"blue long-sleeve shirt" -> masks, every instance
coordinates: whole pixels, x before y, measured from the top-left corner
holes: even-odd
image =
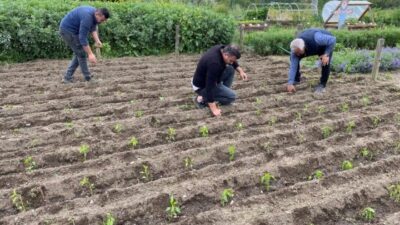
[[[324,34],[320,32],[316,32],[314,35],[314,39],[317,45],[321,46],[325,46],[325,49],[324,54],[328,55],[328,56],[332,53],[336,43],[336,37],[335,37],[331,35]],[[292,51],[291,50],[290,61],[290,66],[288,78],[288,84],[292,84],[291,85],[295,82],[295,78],[300,61],[304,56],[298,56]]]
[[[97,22],[95,18],[95,14],[96,8],[89,6],[81,6],[74,9],[67,14],[62,20],[60,24],[60,29],[63,29],[72,33],[79,36],[79,41],[82,46],[88,46],[88,39],[87,39],[89,32],[94,32],[97,28]]]

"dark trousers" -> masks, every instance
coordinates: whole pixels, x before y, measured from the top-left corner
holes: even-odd
[[[330,73],[330,65],[332,58],[332,52],[329,56],[329,61],[328,65],[322,66],[321,76],[320,80],[320,84],[322,84],[325,88],[328,81]],[[298,66],[296,74],[295,79],[296,82],[300,82],[301,75],[300,68],[300,61]]]

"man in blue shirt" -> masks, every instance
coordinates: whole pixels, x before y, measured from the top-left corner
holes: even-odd
[[[318,55],[321,59],[322,71],[319,85],[315,87],[315,93],[321,93],[325,92],[325,88],[329,77],[330,71],[330,63],[332,58],[332,54],[336,43],[336,38],[329,32],[325,30],[321,29],[308,29],[300,33],[297,38],[292,41],[290,45],[291,49],[289,77],[287,86],[287,90],[290,94],[296,91],[296,90],[294,85],[298,84],[302,81],[301,77],[300,68],[300,62],[302,58],[314,55]]]
[[[86,81],[88,81],[92,78],[87,64],[87,57],[91,63],[96,63],[96,58],[89,45],[87,37],[89,33],[91,33],[97,47],[102,47],[102,44],[99,38],[97,30],[97,25],[107,20],[110,16],[109,11],[105,8],[96,9],[96,8],[89,6],[80,6],[69,12],[62,20],[60,26],[60,34],[65,43],[73,50],[73,57],[64,76],[63,83],[69,83],[73,81],[73,74],[79,65]]]

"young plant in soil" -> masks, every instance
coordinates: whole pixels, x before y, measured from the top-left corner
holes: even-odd
[[[400,140],[396,142],[394,148],[396,154],[399,153],[400,153]]]
[[[261,116],[262,112],[262,110],[260,108],[256,107],[256,112],[255,113],[257,116]]]
[[[266,172],[261,176],[260,181],[261,184],[264,188],[266,192],[267,190],[267,193],[270,189],[271,181],[276,179],[275,178],[272,174],[268,173],[270,172]]]
[[[104,221],[103,220],[103,225],[114,225],[116,221],[116,220],[111,213],[107,213],[107,214]]]
[[[237,122],[239,123],[236,123],[235,128],[239,131],[241,131],[244,127],[242,123],[241,122]]]
[[[346,126],[346,132],[350,134],[351,134],[354,129],[355,129],[356,125],[355,121],[351,120],[353,121],[349,121]]]
[[[133,148],[135,148],[139,143],[136,137],[132,137],[129,142],[129,146]]]
[[[224,206],[229,203],[230,203],[234,195],[234,193],[233,189],[229,188],[230,189],[224,189],[222,193],[221,192],[220,202],[221,200],[221,205]]]
[[[348,170],[353,169],[353,165],[351,161],[347,160],[346,160],[342,162],[341,169],[344,170]]]
[[[115,133],[120,134],[122,132],[123,128],[122,124],[118,123],[114,125],[113,130]]]
[[[258,97],[256,97],[255,100],[255,104],[257,105],[261,105],[262,104],[262,100]]]
[[[315,171],[314,172],[314,173],[308,177],[308,180],[312,180],[315,179],[319,180],[323,178],[324,174],[322,170],[317,170]]]
[[[296,112],[296,120],[300,122],[301,122],[302,118],[302,113],[300,112]]]
[[[186,169],[192,169],[193,167],[193,159],[190,157],[186,157],[184,160],[184,165]]]
[[[11,194],[11,198],[10,196],[13,205],[18,211],[23,212],[21,211],[26,211],[26,206],[21,195],[22,194],[20,194],[15,190],[17,189],[13,189],[12,193]]]
[[[228,148],[229,160],[232,161],[235,159],[236,147],[234,145],[230,145]]]
[[[324,139],[328,138],[332,133],[333,132],[333,128],[329,126],[323,126],[321,129],[322,135]]]
[[[301,144],[305,142],[306,140],[305,136],[303,134],[299,133],[298,133],[296,137],[299,144]]]
[[[144,112],[140,110],[135,112],[135,117],[137,118],[141,118],[143,116]]]
[[[371,151],[368,151],[370,150],[366,147],[363,147],[360,151],[360,156],[363,158],[367,160],[371,160],[373,157],[373,155]]]
[[[303,112],[307,113],[309,110],[309,104],[307,103],[305,103],[303,108]]]
[[[263,143],[261,146],[262,150],[263,150],[268,154],[271,152],[272,148],[271,143],[269,142],[265,142],[267,143]]]
[[[388,189],[390,198],[391,198],[396,202],[400,203],[400,183],[397,184],[389,186],[389,188]]]
[[[367,207],[363,209],[360,214],[361,214],[361,218],[365,221],[370,222],[375,218],[375,211],[374,209],[370,207]]]
[[[368,96],[364,96],[361,98],[361,102],[364,107],[368,106],[370,104],[370,100]]]
[[[169,200],[169,205],[166,210],[168,219],[170,221],[177,218],[181,212],[178,201],[175,199],[173,195],[170,195]]]
[[[85,144],[84,144],[82,145],[81,145],[79,149],[79,153],[83,155],[83,161],[86,161],[87,157],[87,155],[90,151],[90,149],[89,145]]]
[[[142,165],[142,170],[140,171],[141,179],[146,182],[152,181],[151,180],[151,174],[149,166],[145,164]]]
[[[67,129],[72,129],[74,126],[73,122],[67,122],[66,121],[65,126]]]
[[[176,131],[176,129],[169,127],[167,131],[167,135],[166,139],[169,141],[175,141]]]
[[[349,110],[349,104],[346,102],[345,102],[341,104],[340,107],[341,112],[348,112]]]
[[[275,125],[277,121],[277,117],[276,116],[272,116],[269,120],[268,123],[270,126],[274,126]]]
[[[323,106],[318,106],[317,111],[318,111],[318,115],[320,116],[324,113],[326,112],[326,108]]]
[[[370,119],[372,119],[372,122],[375,128],[376,127],[380,124],[381,121],[381,118],[377,116],[374,116]]]
[[[93,195],[93,193],[95,186],[93,183],[91,183],[89,178],[85,176],[81,181],[80,179],[80,186],[87,189],[88,190],[89,190],[90,195]]]
[[[200,127],[199,132],[201,137],[208,137],[209,133],[208,127],[205,125],[204,125]]]
[[[31,172],[35,169],[37,168],[37,164],[36,163],[33,159],[32,156],[28,156],[30,157],[26,157],[23,161],[24,167],[25,167],[25,171],[29,173],[30,172]]]

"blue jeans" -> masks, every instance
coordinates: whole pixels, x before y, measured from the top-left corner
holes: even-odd
[[[213,94],[215,101],[216,101],[223,105],[227,105],[230,104],[235,101],[236,97],[236,95],[234,91],[230,88],[232,85],[234,77],[235,71],[233,67],[229,65],[228,65],[224,71],[222,76],[221,79],[221,83],[217,84],[216,88],[213,89]],[[206,89],[204,88],[195,92],[202,96],[203,96],[203,100],[206,95]]]
[[[79,36],[72,33],[71,32],[60,29],[59,33],[62,38],[67,45],[72,49],[73,53],[73,57],[70,63],[64,76],[64,79],[68,81],[72,81],[73,77],[73,75],[78,66],[80,66],[81,70],[82,73],[85,79],[85,80],[89,81],[91,79],[91,75],[88,67],[87,60],[87,56],[79,40]]]

